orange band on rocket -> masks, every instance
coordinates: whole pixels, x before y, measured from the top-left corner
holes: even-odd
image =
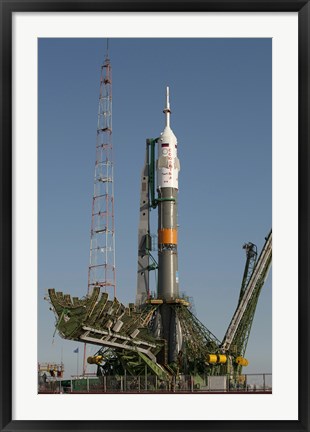
[[[177,229],[173,229],[166,228],[158,230],[158,243],[161,244],[177,244]]]

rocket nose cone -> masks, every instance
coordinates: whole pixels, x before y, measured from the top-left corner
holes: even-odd
[[[176,144],[177,140],[177,139],[175,135],[170,127],[171,126],[166,126],[163,131],[160,139],[162,143],[164,141],[172,144]]]

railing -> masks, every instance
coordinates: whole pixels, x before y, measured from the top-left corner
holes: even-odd
[[[62,380],[55,378],[50,378],[45,382],[39,381],[38,391],[40,394],[49,393],[156,393],[225,393],[272,393],[272,374],[268,373],[263,374],[251,374],[241,375],[233,379],[228,376],[189,376],[183,375],[179,377],[174,377],[169,381],[164,381],[153,375],[128,376],[81,377],[68,380]]]

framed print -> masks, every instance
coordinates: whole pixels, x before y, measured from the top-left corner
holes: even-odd
[[[1,430],[267,430],[276,429],[309,430],[308,163],[309,1],[231,2],[205,0],[201,3],[113,2],[2,2],[2,127],[1,370]]]

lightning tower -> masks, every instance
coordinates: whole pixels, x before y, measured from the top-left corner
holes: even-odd
[[[92,203],[91,237],[90,244],[90,258],[88,274],[88,294],[90,296],[95,286],[100,286],[105,292],[110,291],[109,294],[116,297],[115,245],[114,206],[113,152],[112,139],[112,69],[109,57],[108,44],[107,51],[104,62],[101,67],[99,105],[98,114],[95,169],[94,182],[94,191]]]

